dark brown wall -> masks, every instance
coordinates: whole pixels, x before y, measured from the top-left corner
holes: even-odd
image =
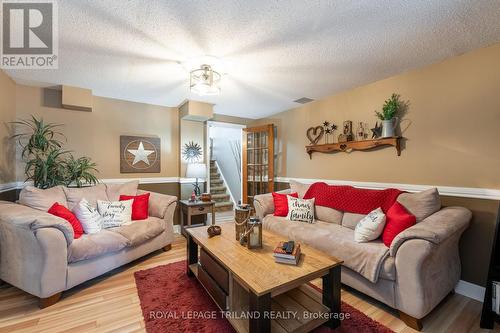
[[[139,188],[143,190],[164,194],[176,196],[179,200],[180,194],[180,183],[160,183],[158,184],[139,184]],[[176,225],[180,224],[179,205],[177,205],[173,223]]]
[[[7,191],[0,193],[0,200],[3,201],[16,201],[18,198],[18,191],[16,190],[9,190],[11,191]]]
[[[442,206],[461,206],[469,209],[473,212],[473,217],[470,226],[464,233],[461,239],[459,247],[462,264],[462,272],[461,279],[478,285],[485,286],[486,282],[491,251],[498,211],[500,202],[496,200],[465,198],[442,196]],[[275,190],[281,190],[289,188],[289,183],[275,183]]]

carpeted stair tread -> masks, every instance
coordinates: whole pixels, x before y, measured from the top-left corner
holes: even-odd
[[[215,200],[228,201],[229,198],[229,194],[223,193],[219,194],[212,194],[212,199]]]

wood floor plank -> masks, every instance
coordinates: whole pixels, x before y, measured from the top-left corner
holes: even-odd
[[[145,327],[134,278],[134,272],[179,261],[185,259],[185,239],[181,236],[177,236],[170,251],[166,252],[158,251],[142,259],[76,287],[63,294],[63,299],[55,305],[42,310],[38,309],[36,298],[10,285],[0,285],[0,332],[30,333],[37,332],[87,332],[91,333],[138,332],[145,333]],[[423,320],[424,332],[477,333],[500,332],[498,325],[493,331],[479,329],[479,318],[482,304],[474,300],[456,294],[450,296]],[[414,333],[415,331],[407,326],[397,317],[397,313],[386,306],[356,291],[347,288],[342,290],[341,296],[343,301],[363,312],[370,317],[398,333]],[[321,288],[321,279],[316,279],[312,283]]]

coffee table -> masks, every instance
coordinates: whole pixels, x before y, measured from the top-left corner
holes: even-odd
[[[220,308],[237,332],[307,332],[324,324],[334,329],[340,325],[340,274],[342,261],[301,243],[302,256],[297,266],[275,263],[272,253],[279,242],[288,240],[282,236],[274,234],[266,230],[263,231],[263,248],[252,250],[240,245],[236,240],[234,223],[220,224],[222,231],[222,235],[209,238],[205,227],[187,228],[187,275],[197,278]],[[306,283],[317,278],[322,278],[323,286],[322,294]]]

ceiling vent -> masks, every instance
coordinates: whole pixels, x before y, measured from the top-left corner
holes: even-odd
[[[314,101],[313,99],[305,97],[301,97],[303,98],[300,98],[294,101],[295,103],[304,104]]]

